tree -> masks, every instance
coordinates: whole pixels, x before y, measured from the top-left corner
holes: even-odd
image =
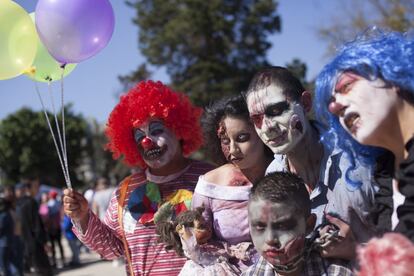
[[[332,15],[332,22],[326,26],[319,28],[318,32],[321,38],[325,40],[329,43],[329,52],[332,53],[338,45],[353,39],[364,31],[368,30],[370,26],[376,26],[380,28],[403,32],[407,31],[414,26],[414,0],[376,0],[358,1],[356,0],[350,1],[340,0],[341,8],[338,9],[338,14]]]
[[[293,73],[294,76],[298,78],[305,87],[307,86],[306,76],[307,72],[307,65],[297,58],[294,58],[291,62],[286,64],[286,68]]]
[[[38,176],[44,181],[56,186],[64,186],[65,182],[53,141],[43,111],[35,112],[27,108],[23,108],[3,119],[0,123],[0,166],[8,182],[15,183],[19,181],[22,177],[33,176]],[[72,182],[75,186],[80,184],[80,180],[76,171],[82,163],[83,157],[90,154],[90,152],[86,137],[86,121],[79,115],[72,113],[70,105],[65,108],[65,127],[67,152],[70,174]],[[53,126],[55,126],[52,114],[48,114]],[[61,121],[59,114],[58,120]]]
[[[97,178],[102,176],[110,179],[112,183],[117,183],[125,177],[130,173],[130,168],[129,168],[121,162],[112,158],[112,153],[106,149],[107,139],[104,133],[104,126],[99,124],[96,120],[93,120],[88,123],[87,137],[88,135],[89,144],[91,145],[92,153],[86,157],[85,163],[89,164],[88,172],[94,174],[89,176],[88,181],[93,181]]]
[[[196,104],[203,105],[215,98],[221,97],[226,94],[233,94],[238,93],[245,89],[252,76],[260,67],[267,66],[266,53],[272,44],[268,41],[269,35],[280,30],[280,16],[276,13],[277,3],[273,0],[174,0],[170,1],[158,0],[132,0],[127,3],[137,10],[134,22],[139,28],[139,46],[148,63],[154,66],[165,66],[171,78],[171,85],[176,89],[187,93]],[[125,81],[139,81],[148,71],[143,72],[141,65],[137,71],[126,77],[120,77]]]

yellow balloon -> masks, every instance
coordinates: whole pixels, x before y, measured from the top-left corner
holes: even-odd
[[[36,81],[43,82],[50,82],[58,80],[62,78],[62,72],[64,77],[70,73],[76,66],[76,64],[66,64],[65,69],[61,68],[61,64],[54,59],[49,53],[41,41],[36,31],[37,42],[37,49],[35,57],[31,67],[27,70],[25,72],[30,78]],[[33,22],[35,22],[35,12],[29,14]]]
[[[28,13],[20,6],[14,2],[9,0],[0,0],[0,80],[12,78],[22,74],[32,63],[35,56],[37,46],[36,41],[36,29]]]

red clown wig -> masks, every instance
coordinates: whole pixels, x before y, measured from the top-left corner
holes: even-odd
[[[149,119],[154,118],[162,120],[167,128],[173,131],[177,138],[181,141],[182,151],[185,156],[189,155],[200,147],[202,143],[202,133],[199,121],[202,111],[202,109],[192,105],[188,97],[182,93],[178,93],[173,91],[168,87],[160,82],[148,81],[140,82],[126,94],[121,97],[120,101],[115,107],[111,113],[107,123],[106,134],[109,140],[107,147],[113,154],[114,159],[124,156],[123,162],[130,166],[138,166],[142,168],[147,167],[138,150],[137,145],[134,139],[133,130],[139,127]]]

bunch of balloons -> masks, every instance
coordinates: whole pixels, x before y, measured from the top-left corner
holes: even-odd
[[[0,80],[11,79],[24,73],[35,81],[48,82],[58,80],[70,73],[78,63],[95,55],[107,45],[113,33],[114,27],[114,13],[109,0],[38,0],[35,12],[29,15],[21,6],[11,0],[0,0]]]

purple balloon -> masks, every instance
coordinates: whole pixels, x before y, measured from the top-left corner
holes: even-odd
[[[108,0],[39,0],[36,7],[35,14],[36,27],[40,38],[44,45],[52,56],[58,61],[63,64],[70,63],[78,63],[95,55],[107,45],[114,31],[114,13],[111,5]]]

